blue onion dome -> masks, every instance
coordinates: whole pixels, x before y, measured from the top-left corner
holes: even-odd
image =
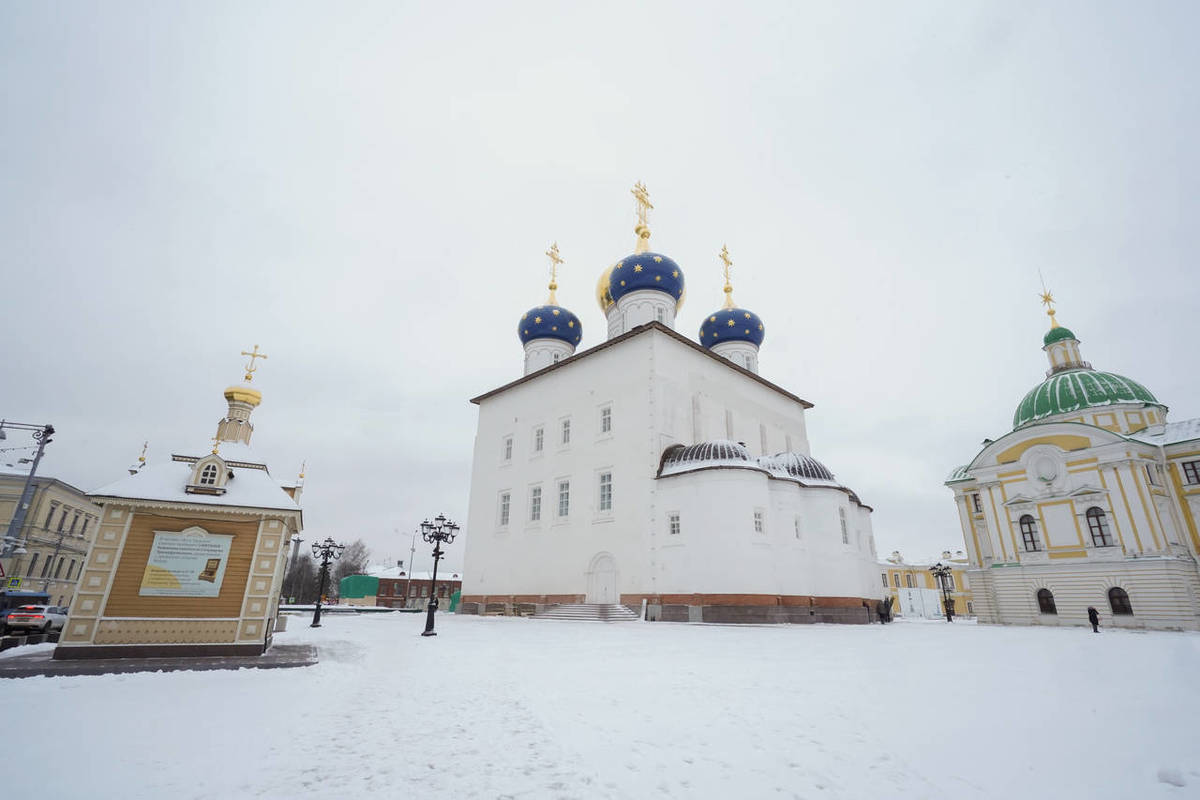
[[[534,339],[551,338],[560,340],[574,346],[580,344],[582,333],[582,325],[577,316],[566,308],[552,304],[547,304],[532,308],[522,316],[518,326],[518,335],[523,345]]]
[[[652,252],[644,252],[627,256],[613,265],[609,278],[608,293],[613,302],[619,301],[622,296],[637,290],[651,289],[661,291],[669,295],[675,300],[677,309],[682,304],[685,293],[685,281],[683,272],[677,263],[668,256]]]
[[[759,316],[748,310],[737,307],[719,309],[706,317],[699,330],[699,341],[707,349],[723,342],[738,341],[751,343],[761,347],[765,334],[764,324]]]

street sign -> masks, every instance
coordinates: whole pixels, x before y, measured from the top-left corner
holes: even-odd
[[[11,577],[6,580],[4,584],[5,588],[10,589],[19,589],[21,584],[21,578],[17,577]]]

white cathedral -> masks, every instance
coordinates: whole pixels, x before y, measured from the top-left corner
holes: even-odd
[[[809,452],[804,413],[813,405],[758,374],[765,325],[755,313],[734,305],[725,249],[725,305],[704,318],[696,341],[677,332],[673,324],[686,292],[683,270],[670,256],[650,250],[647,190],[639,183],[634,189],[638,215],[636,252],[616,262],[600,278],[596,295],[606,320],[607,341],[576,354],[583,335],[579,317],[556,302],[557,245],[546,254],[553,260],[548,301],[522,315],[517,332],[525,350],[524,376],[472,399],[480,412],[473,461],[461,612],[536,610],[569,603],[620,604],[662,620],[722,622],[870,622],[884,590],[879,584],[870,508]]]

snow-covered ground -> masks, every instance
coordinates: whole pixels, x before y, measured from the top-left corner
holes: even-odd
[[[439,615],[437,638],[420,638],[424,615],[329,615],[317,631],[297,623],[276,642],[315,641],[322,663],[306,669],[200,672],[0,681],[6,797],[75,798],[393,797],[398,798],[709,798],[1139,798],[1200,796],[1200,635],[901,623],[885,626],[711,626],[643,623],[601,624]]]

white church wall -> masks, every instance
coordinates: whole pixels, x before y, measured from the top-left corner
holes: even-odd
[[[586,365],[571,365],[545,374],[481,402],[472,478],[463,594],[571,594],[584,592],[587,568],[596,553],[610,551],[616,562],[620,590],[647,581],[645,558],[639,557],[649,521],[645,517],[652,479],[657,466],[657,444],[649,439],[644,422],[649,416],[646,366],[648,362],[646,340],[636,338],[616,347],[589,355]],[[599,510],[599,476],[602,471],[612,472],[613,500],[611,513]],[[557,517],[558,480],[570,481],[570,508],[566,519]],[[497,520],[498,498],[503,491],[511,491],[510,524],[502,529]],[[538,524],[530,521],[530,488],[542,486],[542,519]],[[535,427],[544,425],[544,450],[540,455],[533,451]],[[506,435],[513,435],[513,458],[506,463],[501,458]],[[603,407],[611,408],[611,432],[601,432]],[[561,445],[562,421],[570,419],[570,444]]]

